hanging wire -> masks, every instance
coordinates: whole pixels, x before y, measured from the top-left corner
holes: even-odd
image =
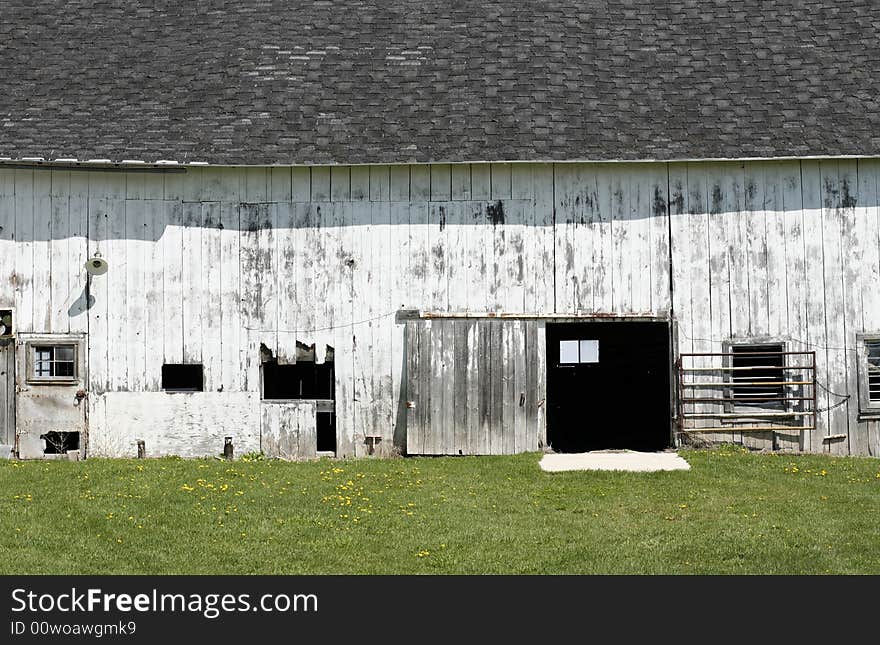
[[[372,322],[395,315],[397,310],[378,315],[364,320],[354,321],[342,324],[313,329],[298,329],[294,330],[286,329],[273,329],[269,330],[249,327],[245,326],[245,330],[252,332],[256,332],[270,334],[276,333],[307,334],[321,332],[353,327],[359,325]]]

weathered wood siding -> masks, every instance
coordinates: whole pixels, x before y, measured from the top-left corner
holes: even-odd
[[[406,323],[406,362],[407,450],[409,454],[441,455],[446,454],[512,454],[539,449],[539,439],[545,436],[545,388],[537,353],[544,345],[539,343],[539,320],[464,319],[437,319],[412,321]]]
[[[305,401],[277,403],[262,403],[261,408],[261,447],[266,457],[292,460],[316,457],[317,436],[316,427],[316,401]]]
[[[821,381],[831,392],[853,397],[821,415],[820,426],[799,449],[880,454],[877,427],[857,418],[855,333],[880,330],[880,241],[877,200],[878,160],[822,162],[647,164],[496,164],[306,168],[190,168],[184,173],[159,173],[0,169],[0,306],[14,306],[20,332],[89,332],[90,440],[127,433],[123,408],[109,403],[111,393],[158,393],[163,362],[201,361],[205,366],[205,388],[219,397],[241,392],[259,397],[261,344],[282,360],[294,360],[295,341],[316,345],[318,361],[330,346],[335,349],[336,403],[339,455],[366,454],[369,436],[382,435],[379,453],[406,441],[404,324],[394,317],[399,310],[676,316],[678,350],[718,350],[727,338],[770,337],[786,340],[793,349],[817,348]],[[110,262],[110,271],[86,284],[84,259],[98,251]],[[193,455],[198,444],[180,437],[174,450]],[[843,400],[822,390],[819,405],[824,408]],[[848,436],[844,441],[822,442],[831,428]]]

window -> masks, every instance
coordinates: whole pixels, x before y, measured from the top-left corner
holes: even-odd
[[[880,340],[866,341],[867,359],[867,368],[869,401],[872,403],[880,403]]]
[[[203,391],[203,364],[166,364],[162,366],[162,389],[167,392],[196,392]]]
[[[587,363],[599,363],[599,340],[561,340],[559,346],[559,363],[564,364]]]
[[[263,398],[269,400],[307,399],[328,400],[334,399],[334,369],[332,360],[319,364],[313,361],[299,361],[294,364],[279,364],[275,361],[267,361],[262,363],[263,371]]]
[[[731,389],[731,396],[738,405],[749,405],[763,407],[782,407],[785,391],[784,358],[784,348],[781,343],[773,344],[731,345],[731,381],[734,385]]]
[[[77,344],[56,344],[52,345],[40,344],[30,345],[30,371],[29,380],[39,382],[64,382],[77,380]]]
[[[859,371],[860,377],[859,391],[860,407],[860,412],[875,416],[880,415],[880,334],[859,335],[861,347]]]

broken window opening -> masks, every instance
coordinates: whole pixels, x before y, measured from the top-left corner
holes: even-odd
[[[203,391],[204,378],[203,377],[203,364],[164,364],[162,367],[162,389],[167,392],[199,392]]]
[[[79,450],[80,446],[80,432],[65,432],[51,431],[40,436],[45,442],[44,454],[66,454],[66,451]]]
[[[763,407],[784,407],[782,399],[786,396],[784,383],[785,379],[784,368],[784,346],[780,343],[765,344],[731,345],[731,366],[735,369],[731,378],[732,383],[731,394],[737,405],[745,405]]]
[[[320,364],[313,361],[299,361],[293,364],[280,364],[275,360],[263,361],[263,400],[296,400],[301,399],[334,400],[335,396],[334,371],[334,364],[331,360]]]
[[[30,379],[38,381],[69,381],[77,378],[76,362],[76,344],[59,344],[57,345],[31,345],[31,370]]]

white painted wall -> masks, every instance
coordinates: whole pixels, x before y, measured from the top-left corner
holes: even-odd
[[[296,341],[336,348],[338,449],[342,455],[366,454],[365,435],[382,434],[381,452],[406,436],[400,392],[403,363],[403,324],[394,317],[399,308],[452,312],[514,312],[676,315],[680,351],[714,349],[730,337],[774,336],[804,347],[819,347],[823,385],[844,395],[855,387],[854,333],[880,330],[880,242],[876,186],[880,161],[864,161],[686,164],[514,164],[285,168],[192,168],[181,174],[0,169],[0,306],[15,306],[19,331],[89,333],[90,447],[94,454],[130,454],[134,435],[158,425],[157,445],[170,452],[222,451],[222,433],[189,405],[182,411],[153,404],[180,396],[159,393],[162,362],[202,361],[217,417],[251,423],[258,446],[260,417],[248,407],[259,398],[260,345],[291,361]],[[856,395],[851,401],[823,415],[821,428],[802,445],[803,449],[879,454],[878,428],[858,420]],[[110,262],[110,272],[92,280],[87,298],[84,261],[97,251]],[[190,434],[174,438],[173,417],[188,414]],[[845,428],[848,440],[829,445],[820,439],[831,428]],[[140,410],[144,426],[125,430],[132,409]],[[491,222],[500,201],[505,223]],[[822,407],[839,399],[826,395],[819,399]],[[844,186],[856,203],[843,201]]]

